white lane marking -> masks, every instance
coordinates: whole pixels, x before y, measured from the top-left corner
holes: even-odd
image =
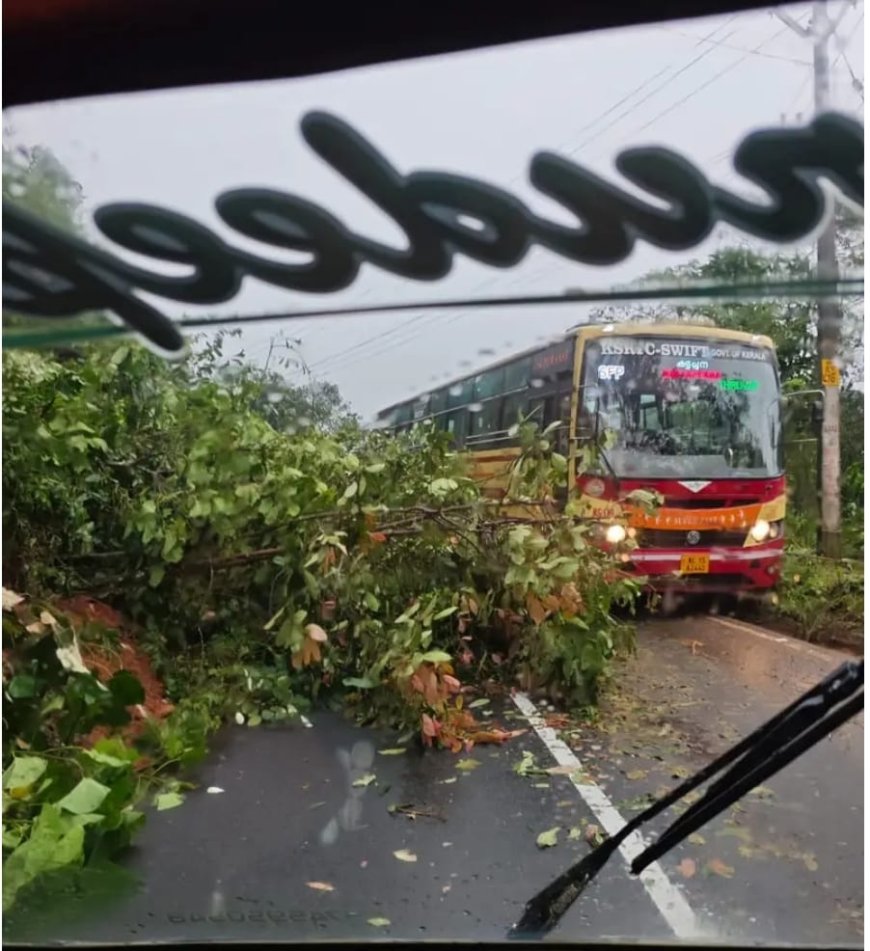
[[[650,898],[676,937],[684,939],[696,938],[703,935],[696,916],[680,889],[670,881],[659,863],[655,862],[642,872],[639,877]],[[581,763],[571,749],[558,736],[555,730],[547,726],[532,701],[524,693],[516,693],[511,696],[514,703],[559,765],[581,769]],[[627,823],[600,786],[578,782],[572,775],[569,780],[609,835],[615,834]],[[640,832],[633,832],[619,848],[628,866],[647,846]]]
[[[822,660],[830,661],[837,653],[827,654],[813,647],[786,635],[779,635],[768,632],[764,629],[750,625],[717,615],[708,615],[709,619],[726,626],[771,642],[784,645],[789,648],[798,652],[808,654]]]

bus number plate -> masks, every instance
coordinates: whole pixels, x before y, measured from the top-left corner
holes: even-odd
[[[685,555],[681,557],[680,564],[680,569],[681,573],[691,574],[702,573],[709,573],[709,555]]]

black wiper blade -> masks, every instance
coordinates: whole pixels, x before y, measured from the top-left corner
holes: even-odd
[[[657,840],[633,860],[631,870],[637,874],[731,804],[788,764],[863,709],[864,662],[847,661],[804,694],[715,760],[682,783],[623,826],[621,830],[568,869],[529,901],[520,920],[510,931],[509,937],[539,937],[549,932],[613,854],[631,833],[705,782],[727,769],[707,790],[704,796],[662,833]]]

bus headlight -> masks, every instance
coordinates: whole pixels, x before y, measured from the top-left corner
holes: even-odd
[[[611,544],[617,544],[625,540],[627,533],[625,527],[619,524],[612,524],[607,529],[605,535],[606,541]]]
[[[770,523],[763,519],[758,519],[750,530],[750,534],[753,539],[758,542],[764,541],[769,535],[771,528]]]

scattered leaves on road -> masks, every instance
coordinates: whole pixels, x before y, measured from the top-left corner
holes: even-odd
[[[334,891],[334,887],[331,883],[316,881],[311,881],[306,883],[308,887],[314,890],[325,892],[330,892]]]
[[[184,801],[184,797],[181,793],[175,792],[168,792],[156,796],[153,803],[158,811],[163,811],[171,809],[181,805]]]
[[[512,767],[513,771],[518,775],[522,777],[537,775],[545,775],[549,773],[549,770],[538,766],[534,754],[529,751],[524,752],[521,760]]]
[[[730,879],[734,876],[735,869],[720,859],[712,859],[706,863],[705,870],[707,873]]]
[[[585,830],[585,838],[587,842],[594,847],[601,845],[605,841],[606,837],[598,825],[590,823]]]
[[[687,879],[693,877],[696,873],[696,864],[694,860],[690,858],[683,858],[678,867],[678,870],[683,877]]]
[[[647,777],[647,771],[644,769],[637,769],[626,772],[626,777],[628,780],[635,781],[643,779]]]
[[[573,827],[569,830],[568,837],[569,841],[575,841],[581,839],[583,835],[583,831],[581,827]]]
[[[579,766],[565,765],[557,766],[548,768],[544,771],[549,775],[554,776],[568,776],[581,775],[581,770]]]
[[[761,798],[774,798],[776,794],[771,788],[761,785],[760,785],[750,790],[750,793],[758,796]]]
[[[378,751],[379,755],[388,756],[400,755],[406,752],[406,747],[398,747],[394,748],[383,749]]]
[[[367,920],[368,924],[374,927],[388,927],[391,923],[390,919],[382,917],[374,917]]]
[[[727,824],[722,828],[717,830],[715,834],[718,837],[735,837],[748,844],[752,842],[753,838],[751,831],[745,827],[732,824]]]
[[[376,775],[373,773],[368,773],[351,782],[353,787],[366,787],[372,784],[376,779]]]
[[[543,832],[537,836],[536,843],[539,848],[545,848],[554,847],[557,845],[560,828],[557,826]]]
[[[702,845],[706,843],[706,840],[704,836],[696,832],[689,835],[688,838],[688,842],[695,845]]]
[[[417,861],[417,855],[406,849],[401,849],[393,852],[394,857],[399,860],[405,862],[412,863]]]
[[[458,761],[456,764],[456,769],[464,771],[470,771],[475,769],[481,765],[479,760],[471,758],[467,758]]]
[[[224,792],[224,789],[218,786],[209,786],[206,791],[209,794],[220,794]]]

